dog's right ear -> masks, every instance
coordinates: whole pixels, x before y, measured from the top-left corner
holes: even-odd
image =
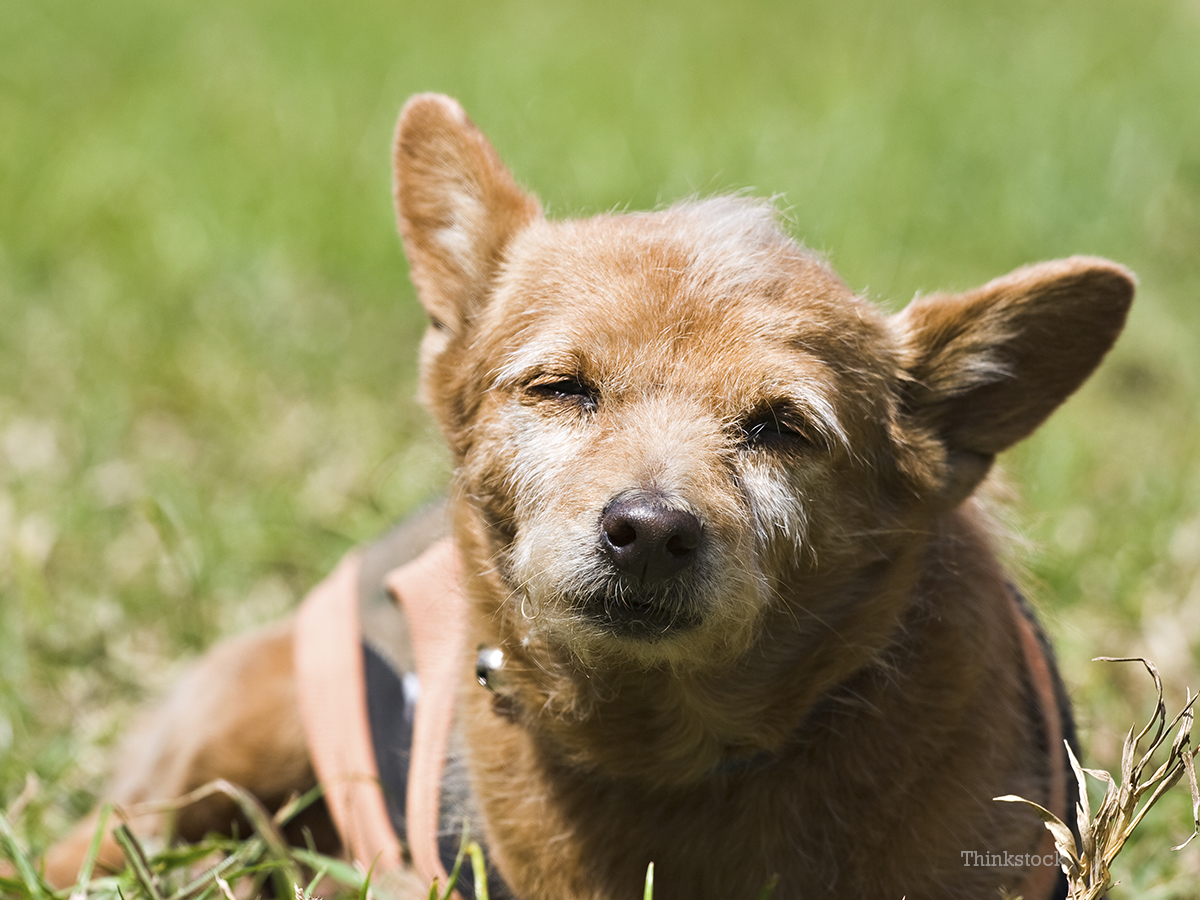
[[[422,348],[423,364],[456,337],[462,335],[484,300],[511,237],[542,214],[537,200],[519,187],[489,142],[453,99],[436,93],[412,96],[400,114],[393,148],[394,196],[398,222],[419,297],[431,320],[431,332]]]

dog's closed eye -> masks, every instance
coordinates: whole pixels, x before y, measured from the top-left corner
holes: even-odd
[[[535,379],[527,385],[526,389],[529,394],[538,399],[550,400],[562,404],[570,404],[590,413],[598,407],[599,392],[589,383],[581,377],[572,375],[546,375]]]
[[[750,415],[740,424],[742,445],[748,448],[755,449],[776,450],[782,452],[795,452],[812,447],[814,443],[809,432],[794,409],[789,403],[769,406]]]

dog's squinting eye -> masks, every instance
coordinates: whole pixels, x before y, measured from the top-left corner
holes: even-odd
[[[590,411],[596,408],[598,400],[598,392],[591,385],[579,378],[567,376],[550,376],[535,381],[528,386],[528,391],[536,397],[579,406],[584,409]]]
[[[812,440],[804,431],[790,423],[789,419],[779,414],[768,411],[749,420],[742,427],[743,443],[749,447],[757,447],[787,449],[798,449],[812,444]]]

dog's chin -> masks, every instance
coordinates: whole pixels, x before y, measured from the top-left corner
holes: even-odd
[[[619,639],[654,644],[682,636],[699,628],[704,620],[702,605],[691,598],[681,597],[677,591],[648,591],[636,589],[617,583],[609,588],[575,600],[571,605],[575,612],[603,633]]]
[[[676,668],[703,668],[712,657],[704,648],[712,642],[713,620],[709,603],[677,585],[649,589],[615,580],[600,588],[563,597],[566,602],[563,638],[575,657],[586,667],[631,666],[635,668],[669,666]]]
[[[584,669],[657,668],[665,665],[675,670],[708,669],[725,663],[745,652],[757,633],[757,624],[766,601],[756,580],[738,570],[717,572],[699,569],[649,585],[599,566],[557,565],[554,557],[530,560],[529,573],[513,571],[511,596],[520,613],[521,640],[531,646],[541,644],[563,651]],[[566,570],[572,577],[556,577]]]

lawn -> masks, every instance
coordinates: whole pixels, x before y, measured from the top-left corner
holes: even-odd
[[[414,401],[414,348],[422,325],[392,221],[388,143],[398,107],[411,92],[433,89],[456,95],[555,216],[654,206],[683,196],[743,188],[778,197],[794,235],[827,254],[854,288],[897,309],[918,292],[967,288],[1024,263],[1074,253],[1102,254],[1134,268],[1141,284],[1127,333],[1100,372],[1039,434],[1006,457],[1017,568],[1057,641],[1092,766],[1117,767],[1123,731],[1148,713],[1152,696],[1139,670],[1089,662],[1093,656],[1147,654],[1162,670],[1173,706],[1200,680],[1200,3],[1155,0],[746,2],[375,2],[6,0],[0,8],[0,810],[38,778],[13,826],[20,844],[37,850],[94,802],[114,739],[135,709],[216,638],[287,611],[343,552],[440,489],[449,471],[432,426]],[[1150,817],[1120,863],[1117,897],[1200,898],[1200,849],[1169,850],[1191,831],[1184,789]]]

